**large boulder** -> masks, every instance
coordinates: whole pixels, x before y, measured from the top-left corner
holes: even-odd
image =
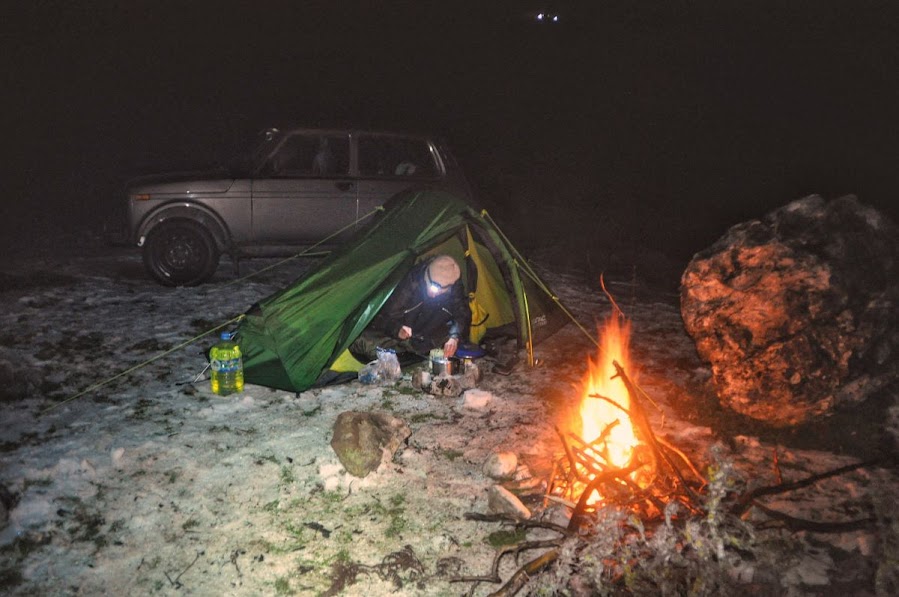
[[[717,392],[723,404],[743,414],[779,426],[804,423],[844,405],[862,401],[899,378],[899,228],[885,216],[849,195],[829,202],[812,195],[776,210],[762,218],[734,226],[718,241],[693,257],[681,279],[681,312],[686,329],[695,342],[699,355],[711,364]]]

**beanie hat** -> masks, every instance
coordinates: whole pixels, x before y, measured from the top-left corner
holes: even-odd
[[[431,280],[442,287],[448,287],[452,285],[460,279],[461,273],[459,266],[452,257],[445,255],[440,255],[431,262],[428,267],[428,275]]]

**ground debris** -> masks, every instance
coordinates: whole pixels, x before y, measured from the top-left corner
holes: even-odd
[[[401,549],[385,556],[379,564],[371,566],[359,563],[339,561],[332,566],[330,587],[322,595],[326,597],[338,595],[346,588],[356,583],[360,574],[366,574],[375,573],[382,580],[391,582],[396,589],[402,589],[407,583],[411,583],[419,589],[424,589],[426,577],[424,566],[418,558],[411,546],[407,545]]]

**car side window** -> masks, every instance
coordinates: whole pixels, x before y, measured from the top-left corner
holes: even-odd
[[[438,172],[430,146],[425,140],[395,136],[377,135],[362,135],[358,141],[359,174],[364,177],[391,178],[434,178]]]
[[[294,178],[299,177],[315,178],[322,177],[340,177],[347,176],[349,171],[349,140],[347,135],[326,135],[297,134],[287,137],[269,161],[267,171],[274,177]]]

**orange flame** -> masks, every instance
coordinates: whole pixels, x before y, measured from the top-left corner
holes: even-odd
[[[580,411],[580,437],[589,444],[596,443],[591,453],[612,467],[621,469],[629,464],[634,448],[640,443],[626,410],[630,410],[630,400],[626,387],[620,378],[613,378],[616,374],[614,360],[631,376],[629,355],[630,323],[614,315],[605,322],[601,334],[601,340],[596,362],[588,357],[588,370],[583,382],[583,390]],[[589,503],[597,501],[595,494]],[[601,436],[604,441],[596,442]],[[607,399],[594,397],[601,396]]]

